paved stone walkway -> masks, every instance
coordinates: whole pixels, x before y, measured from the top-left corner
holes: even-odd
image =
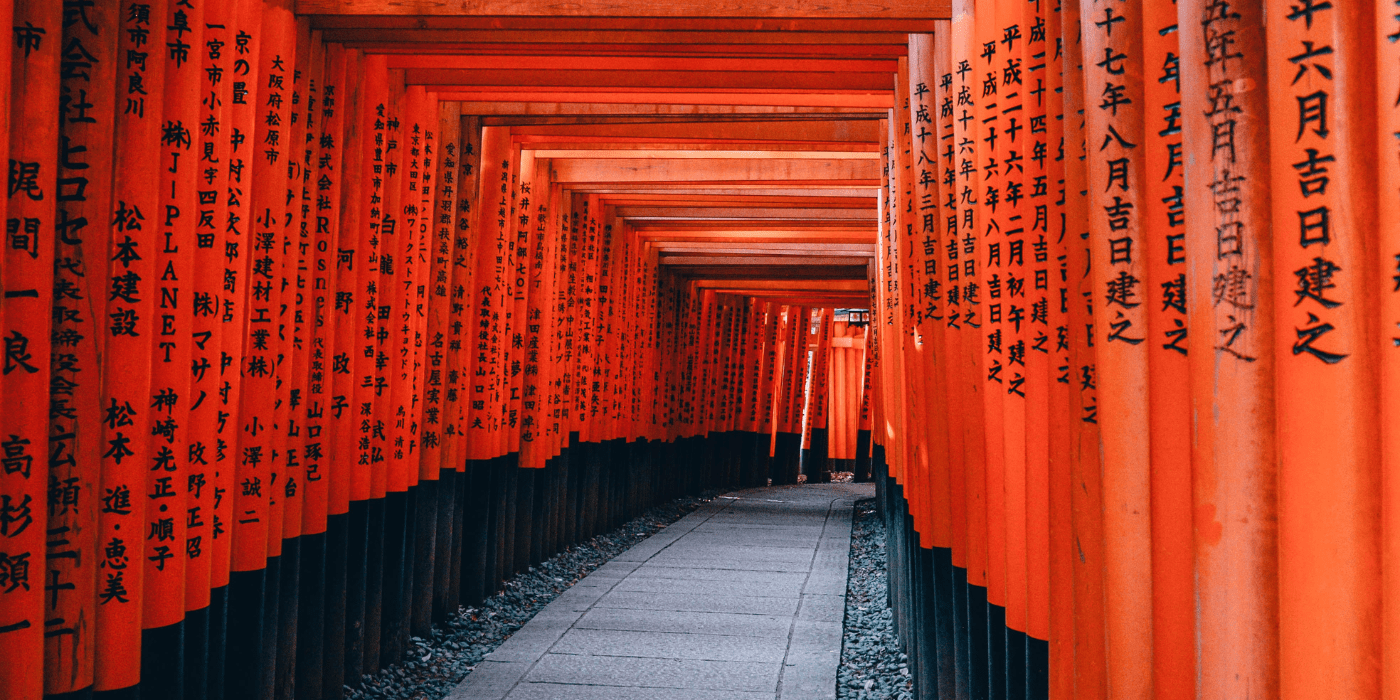
[[[853,502],[874,495],[872,484],[832,484],[759,488],[726,494],[605,564],[561,595],[487,658],[447,697],[451,700],[813,700],[834,698],[841,646]]]

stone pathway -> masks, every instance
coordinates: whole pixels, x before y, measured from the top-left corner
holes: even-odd
[[[726,494],[608,562],[565,592],[483,661],[447,699],[458,700],[821,700],[834,697],[841,646],[853,502],[873,495],[872,484],[827,484],[760,488]]]

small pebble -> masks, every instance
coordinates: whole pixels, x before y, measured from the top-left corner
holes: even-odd
[[[837,700],[913,700],[913,686],[907,666],[907,656],[901,652],[894,631],[892,614],[887,605],[886,539],[883,523],[877,513],[874,498],[856,502],[853,522],[841,663],[838,671]]]

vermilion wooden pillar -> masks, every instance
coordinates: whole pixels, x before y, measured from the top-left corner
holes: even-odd
[[[420,478],[438,480],[431,599],[426,605],[424,624],[444,621],[451,610],[456,610],[455,597],[451,592],[452,554],[459,550],[453,543],[462,537],[455,521],[459,481],[455,464],[456,444],[452,434],[443,433],[447,424],[444,395],[449,379],[450,290],[453,258],[453,216],[459,174],[460,112],[458,103],[438,103],[437,119],[431,124],[437,138],[431,165],[433,190],[420,215],[427,235],[424,251],[430,267],[424,286],[424,346],[420,420],[422,448]]]
[[[1079,243],[1071,234],[1079,229],[1069,221],[1066,212],[1068,202],[1067,163],[1071,150],[1066,142],[1067,121],[1078,116],[1066,111],[1066,62],[1063,26],[1069,20],[1062,3],[1046,8],[1046,140],[1049,160],[1045,168],[1051,196],[1049,203],[1048,320],[1050,338],[1046,374],[1048,520],[1049,530],[1045,547],[1048,570],[1048,608],[1045,621],[1048,636],[1046,694],[1053,698],[1073,697],[1075,645],[1072,494],[1071,463],[1071,425],[1079,419],[1070,412],[1073,383],[1070,358],[1070,252]]]
[[[51,314],[56,242],[56,205],[75,188],[59,186],[59,125],[54,117],[59,103],[58,68],[62,30],[60,9],[48,3],[22,0],[14,6],[14,45],[6,55],[11,89],[23,98],[9,102],[9,157],[12,175],[8,189],[3,277],[5,314],[3,320],[4,360],[0,380],[7,403],[4,434],[0,436],[0,512],[4,513],[0,544],[8,582],[0,597],[0,644],[6,677],[13,679],[0,687],[0,696],[18,699],[40,697],[45,687],[43,657],[46,635],[67,625],[46,603],[48,589],[61,596],[66,566],[50,566],[50,556],[70,548],[59,533],[47,533],[49,414],[46,405],[51,389]]]
[[[194,508],[195,521],[186,520],[187,540],[198,538],[199,555],[186,562],[185,617],[192,623],[186,633],[186,695],[205,698],[213,687],[221,694],[228,566],[230,556],[232,499],[225,497],[233,485],[233,456],[228,439],[236,434],[225,397],[232,391],[229,377],[233,359],[224,352],[225,330],[232,332],[233,304],[226,304],[223,276],[228,257],[230,198],[230,170],[233,80],[225,77],[232,66],[237,16],[236,2],[204,6],[203,45],[190,48],[201,72],[198,129],[188,127],[198,151],[192,151],[196,208],[194,212],[194,272],[189,286],[200,307],[192,309],[193,337],[191,374],[190,477],[196,488],[186,490],[187,511]]]
[[[1378,248],[1374,262],[1380,270],[1376,283],[1379,327],[1378,350],[1380,405],[1381,532],[1382,598],[1382,695],[1387,698],[1400,697],[1400,618],[1396,607],[1400,602],[1400,578],[1400,516],[1400,479],[1400,379],[1400,218],[1399,200],[1382,195],[1378,200]],[[1380,99],[1400,88],[1400,44],[1389,39],[1398,30],[1393,8],[1376,2],[1377,92]],[[1379,192],[1394,192],[1400,185],[1400,157],[1393,144],[1385,145],[1385,137],[1400,129],[1400,108],[1382,102],[1378,113],[1379,153]]]
[[[830,396],[831,392],[831,347],[833,316],[832,309],[822,309],[821,323],[812,368],[811,391],[808,407],[811,458],[814,464],[809,472],[809,481],[816,483],[830,482],[831,462]],[[746,306],[740,304],[736,311],[737,330],[736,334],[735,365],[732,370],[734,430],[742,430],[738,419],[744,414],[740,406],[747,363],[747,339],[749,314]]]
[[[1147,310],[1150,403],[1149,407],[1152,508],[1153,631],[1155,692],[1159,698],[1190,698],[1194,692],[1194,616],[1190,613],[1194,587],[1190,521],[1190,430],[1189,383],[1180,380],[1189,373],[1186,308],[1184,156],[1181,126],[1181,84],[1177,11],[1168,3],[1145,3],[1143,11],[1143,166],[1141,228],[1147,274],[1143,296]]]
[[[112,379],[104,383],[102,403],[104,411],[103,453],[98,540],[102,558],[99,562],[98,607],[95,624],[97,637],[94,690],[128,694],[139,693],[143,571],[146,563],[143,556],[147,498],[143,498],[149,466],[150,433],[146,426],[150,408],[150,373],[156,297],[159,191],[160,161],[150,156],[160,146],[162,90],[133,91],[132,85],[160,86],[166,62],[150,61],[144,64],[121,62],[118,69],[116,105],[112,232],[106,273],[109,278],[103,372]],[[143,49],[135,40],[149,30],[146,41],[164,43],[165,2],[151,2],[149,15],[133,10],[134,2],[121,3],[117,55]]]
[[[1009,304],[1003,288],[1009,249],[1004,233],[1011,217],[1000,195],[1007,183],[1000,161],[1008,139],[1000,105],[1001,63],[1006,60],[1004,48],[998,57],[997,47],[1002,35],[998,10],[1010,11],[996,4],[978,7],[975,25],[975,47],[981,47],[971,58],[975,86],[980,88],[976,110],[978,150],[973,165],[982,174],[983,185],[977,189],[977,224],[975,254],[978,261],[976,284],[982,307],[978,337],[985,464],[982,502],[987,552],[986,595],[988,693],[997,698],[1005,693],[1005,616],[1007,575],[1005,407],[1007,380],[1007,316]]]
[[[444,390],[448,385],[449,331],[453,320],[450,314],[450,293],[453,262],[453,214],[457,193],[461,128],[460,107],[457,102],[442,102],[433,127],[437,133],[437,143],[433,166],[436,170],[434,197],[431,208],[419,213],[429,232],[429,238],[425,241],[431,266],[425,281],[427,294],[425,302],[426,321],[424,366],[425,378],[423,387],[420,424],[422,428],[421,477],[437,476],[440,469],[455,469],[455,430],[445,434]]]
[[[913,539],[927,538],[926,466],[928,461],[927,402],[921,346],[917,338],[916,300],[922,294],[923,250],[915,241],[914,182],[914,147],[912,139],[912,104],[909,79],[910,67],[907,57],[900,60],[894,79],[895,106],[891,113],[889,155],[889,202],[891,214],[888,237],[891,253],[887,267],[893,293],[887,296],[887,318],[894,320],[886,344],[892,364],[890,369],[898,379],[899,392],[894,404],[887,404],[889,421],[894,425],[895,436],[885,442],[891,477],[900,484],[914,529]],[[909,625],[907,621],[900,629],[914,643],[918,643],[905,632]],[[917,662],[917,647],[910,646]]]
[[[453,228],[453,266],[451,276],[451,312],[454,317],[449,338],[448,403],[451,429],[455,446],[455,465],[464,483],[459,495],[463,498],[462,519],[462,551],[453,569],[458,594],[464,602],[474,603],[482,594],[485,560],[484,535],[478,535],[485,523],[484,507],[473,508],[469,525],[465,498],[470,492],[474,497],[481,489],[467,486],[479,479],[479,470],[467,468],[472,458],[466,439],[472,381],[469,369],[476,336],[471,314],[467,312],[473,299],[476,235],[480,230],[475,211],[479,191],[478,186],[482,137],[479,119],[462,116],[457,154],[460,170],[451,217]],[[479,504],[481,499],[473,498],[472,503]]]
[[[469,349],[470,362],[468,376],[469,417],[465,435],[471,459],[481,460],[500,456],[494,451],[492,423],[498,423],[503,403],[497,387],[502,328],[501,319],[505,312],[504,284],[505,260],[503,255],[477,255],[476,277],[482,281],[476,289],[471,290],[475,320]],[[511,205],[510,139],[508,128],[487,127],[483,130],[481,163],[480,206],[475,214],[480,231],[476,246],[487,245],[502,253],[507,246],[507,234]]]
[[[51,344],[49,439],[47,454],[49,492],[46,564],[32,566],[31,577],[42,571],[44,586],[44,692],[49,695],[90,690],[94,681],[99,571],[98,531],[101,488],[102,443],[101,352],[106,340],[107,261],[111,229],[103,224],[111,213],[112,182],[110,176],[114,152],[114,120],[118,2],[111,1],[87,8],[86,15],[64,25],[64,44],[83,47],[85,69],[59,74],[59,158],[55,184],[56,220],[50,242],[55,248]],[[63,95],[86,95],[83,111],[64,110]],[[31,478],[39,479],[41,470],[30,470]]]
[[[227,496],[234,502],[229,530],[234,542],[229,587],[228,657],[225,672],[225,697],[258,697],[261,688],[267,521],[271,453],[266,442],[271,430],[270,406],[272,362],[265,341],[260,349],[253,343],[254,331],[267,328],[271,321],[265,293],[253,291],[259,283],[268,288],[271,262],[266,241],[270,224],[262,206],[272,197],[279,201],[285,196],[280,178],[256,176],[266,167],[256,144],[258,125],[263,122],[258,89],[268,65],[262,58],[264,3],[244,1],[238,8],[235,59],[248,67],[247,81],[233,90],[232,129],[238,130],[229,164],[238,166],[230,174],[230,222],[237,215],[238,256],[230,262],[224,279],[236,282],[229,291],[242,321],[226,337],[225,352],[235,359],[240,381],[235,399],[230,399],[238,430],[228,443],[233,447],[235,471],[234,487]],[[239,202],[232,201],[236,190]]]
[[[1152,623],[1150,431],[1148,401],[1148,311],[1143,286],[1148,278],[1143,219],[1145,212],[1143,148],[1142,3],[1130,3],[1114,8],[1080,5],[1084,38],[1088,199],[1097,371],[1102,454],[1108,688],[1115,697],[1149,697],[1152,686]],[[1101,53],[1107,58],[1092,63]]]
[[[179,697],[183,691],[183,621],[185,610],[185,567],[191,556],[186,498],[191,468],[188,459],[192,398],[190,394],[193,351],[193,312],[197,174],[192,154],[199,114],[202,72],[198,51],[179,49],[179,44],[203,45],[203,3],[190,3],[188,7],[172,3],[167,9],[167,41],[178,47],[165,55],[163,122],[159,144],[160,170],[155,267],[151,293],[156,297],[151,341],[151,388],[146,430],[153,436],[146,480],[147,502],[142,658],[143,692]]]
[[[262,66],[262,79],[251,96],[258,101],[258,123],[252,134],[261,147],[252,162],[254,256],[251,262],[246,377],[257,383],[245,386],[245,406],[252,398],[252,410],[246,427],[254,453],[245,452],[243,458],[257,462],[263,471],[260,483],[249,483],[267,498],[259,522],[265,543],[262,638],[257,696],[268,700],[274,695],[283,606],[284,572],[292,570],[296,559],[282,557],[286,504],[286,419],[290,406],[291,370],[289,312],[294,293],[286,283],[289,256],[297,254],[290,248],[286,223],[293,214],[287,192],[287,151],[293,146],[296,130],[290,119],[292,98],[296,82],[296,28],[290,3],[264,2],[260,30],[262,39],[257,60]],[[266,362],[265,370],[255,357]]]
[[[1236,4],[1224,9],[1212,3],[1189,0],[1178,4],[1179,26],[1200,29],[1180,32],[1183,132],[1186,166],[1186,189],[1186,257],[1189,354],[1193,424],[1192,483],[1196,580],[1197,694],[1206,697],[1278,694],[1276,488],[1273,285],[1268,138],[1269,118],[1265,91],[1235,89],[1235,85],[1267,85],[1263,8]],[[1211,41],[1225,35],[1234,39],[1231,59],[1213,58]],[[1239,668],[1255,669],[1248,677],[1236,673]]]
[[[324,698],[329,653],[343,653],[344,528],[341,518],[347,471],[331,460],[333,414],[332,410],[336,324],[342,315],[335,309],[337,285],[337,251],[342,239],[339,224],[344,121],[340,101],[343,86],[344,52],[327,48],[318,33],[313,33],[311,66],[307,84],[306,147],[302,155],[302,235],[298,242],[309,247],[300,277],[303,293],[306,358],[303,437],[300,456],[303,463],[303,566],[300,581],[295,687],[309,698]]]
[[[988,582],[988,552],[986,498],[987,449],[983,400],[989,389],[982,363],[986,339],[987,299],[980,282],[981,269],[986,263],[981,242],[983,222],[979,204],[984,199],[983,164],[979,157],[984,98],[981,87],[984,73],[973,70],[977,62],[979,9],[973,2],[960,2],[954,6],[951,44],[955,98],[953,123],[957,230],[953,233],[958,245],[947,253],[948,284],[961,286],[960,344],[955,347],[956,400],[961,406],[964,521],[966,530],[965,587],[956,593],[954,613],[964,613],[955,623],[960,641],[955,649],[959,693],[980,695],[988,693],[988,675],[986,601]]]
[[[402,184],[408,164],[405,118],[405,88],[402,70],[387,69],[383,122],[383,168],[380,201],[371,201],[371,221],[378,221],[378,273],[373,365],[372,438],[371,475],[370,545],[368,553],[364,661],[366,672],[373,673],[394,663],[396,614],[402,582],[402,547],[407,465],[397,456],[394,391],[399,379],[397,362],[402,336],[395,321],[396,304],[402,300],[402,241],[408,234],[402,231]]]
[[[1085,129],[1085,119],[1075,117],[1090,108],[1084,78],[1086,58],[1080,1],[1067,0],[1062,5],[1064,59],[1065,169],[1065,217],[1067,229],[1069,358],[1070,404],[1070,434],[1071,524],[1078,554],[1073,560],[1075,640],[1074,691],[1077,698],[1102,698],[1107,696],[1105,645],[1102,475],[1099,460],[1098,404],[1093,310],[1097,302],[1090,262],[1087,162],[1090,152]]]
[[[357,630],[351,624],[356,612],[355,570],[363,572],[363,547],[351,547],[363,537],[365,509],[361,487],[361,474],[367,476],[367,465],[359,465],[359,431],[361,419],[355,399],[357,379],[356,359],[361,352],[365,297],[360,291],[360,272],[367,264],[360,254],[364,227],[360,226],[364,160],[363,82],[359,75],[361,55],[356,50],[332,50],[332,67],[337,79],[334,106],[327,95],[324,123],[339,152],[339,177],[327,174],[341,194],[330,202],[331,214],[341,233],[334,249],[333,341],[327,366],[329,391],[326,413],[330,421],[327,447],[332,476],[328,507],[327,622],[323,696],[336,697],[354,669],[351,650]]]
[[[1029,70],[1027,46],[1032,36],[1029,23],[1023,31],[1023,8],[1014,3],[996,3],[993,19],[994,50],[980,54],[996,83],[988,96],[986,131],[982,140],[989,148],[983,171],[992,177],[983,195],[989,218],[984,228],[987,276],[983,284],[988,306],[987,352],[990,360],[988,389],[1000,393],[1000,431],[1002,504],[998,508],[994,491],[988,505],[1000,514],[990,525],[1004,543],[1004,593],[993,601],[1005,607],[1005,664],[1003,692],[1010,696],[1024,694],[1027,586],[1026,511],[1027,444],[1033,437],[1027,433],[1027,350],[1031,319],[1027,287],[1029,244],[1034,228],[1028,215],[1035,168],[1031,148],[1030,120],[1035,108],[1033,81],[1039,77]],[[993,677],[993,694],[997,693],[999,679]],[[993,657],[993,674],[997,673],[997,658]]]
[[[1274,290],[1278,467],[1280,697],[1301,699],[1336,694],[1371,699],[1381,695],[1380,495],[1376,347],[1370,340],[1376,311],[1374,284],[1376,198],[1366,185],[1376,181],[1375,81],[1374,14],[1341,7],[1296,7],[1272,1],[1266,5],[1273,249]]]

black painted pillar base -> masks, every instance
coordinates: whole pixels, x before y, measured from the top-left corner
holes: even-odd
[[[466,490],[469,483],[470,471],[464,467],[464,471],[456,472],[455,480],[453,510],[453,531],[448,574],[447,615],[454,615],[463,601],[462,589],[463,567],[466,560],[467,532]]]
[[[1027,642],[1027,636],[1024,632],[1012,629],[1008,627],[1005,632],[1006,656],[1006,697],[1018,700],[1026,699],[1026,678],[1027,666],[1026,662]]]
[[[90,685],[89,687],[65,693],[47,693],[43,695],[44,700],[91,700],[95,697],[93,689]],[[103,698],[110,697],[106,692],[98,695]]]
[[[489,462],[471,460],[466,462],[461,478],[463,483],[459,491],[462,516],[461,555],[457,572],[460,604],[467,606],[477,605],[484,599],[490,578],[493,553],[489,545],[492,504],[494,500],[493,481]]]
[[[1005,607],[988,602],[987,607],[987,615],[989,678],[989,699],[994,700],[1007,700],[1007,629],[1005,625]]]
[[[184,699],[189,700],[207,700],[208,692],[210,608],[205,607],[195,610],[188,610],[185,614],[184,659]]]
[[[968,584],[969,638],[970,697],[979,700],[985,700],[990,697],[990,641],[988,624],[988,605],[986,601],[987,592],[985,587]]]
[[[433,613],[436,579],[437,540],[439,531],[438,508],[441,483],[437,480],[423,480],[415,487],[413,539],[409,543],[408,551],[412,554],[413,584],[408,590],[406,598],[409,602],[409,634],[416,636],[430,636]]]
[[[274,695],[275,700],[295,700],[295,678],[300,610],[301,537],[295,537],[282,540],[279,620]]]
[[[369,535],[371,500],[349,502],[346,559],[346,604],[344,641],[343,684],[350,687],[361,687],[365,673],[364,656],[368,578],[369,574]],[[230,696],[225,700],[233,700],[236,696]]]
[[[871,457],[871,434],[869,430],[857,430],[856,455],[854,462],[854,482],[866,482],[871,481],[873,477]]]
[[[209,607],[208,628],[208,637],[209,643],[207,652],[208,664],[206,683],[206,692],[209,700],[224,700],[227,642],[229,591],[228,585],[211,588],[211,601]]]
[[[801,437],[800,433],[777,432],[774,452],[772,476],[774,485],[796,484],[799,472]]]
[[[347,607],[347,575],[348,553],[347,548],[351,516],[347,513],[328,515],[325,537],[325,559],[324,574],[325,588],[321,596],[324,602],[323,623],[321,699],[326,700],[338,700],[342,697],[345,675]]]
[[[1048,641],[1027,636],[1027,669],[1026,696],[1027,700],[1048,700]]]
[[[373,498],[368,501],[368,541],[365,572],[363,639],[363,656],[361,672],[366,675],[376,673],[380,668],[385,597],[384,592],[384,565],[386,541],[386,498]]]
[[[224,678],[224,697],[228,700],[259,697],[262,686],[262,652],[265,581],[268,573],[264,568],[251,571],[232,571],[228,587],[228,608]]]
[[[825,428],[812,428],[810,441],[811,447],[804,456],[804,473],[808,474],[807,483],[829,483],[831,479],[832,467],[831,461],[828,456],[829,446],[829,431]]]
[[[184,696],[184,663],[185,625],[182,621],[167,626],[142,630],[141,641],[141,695],[146,698],[154,698],[160,700],[181,700]]]
[[[451,573],[454,548],[455,524],[454,519],[458,472],[449,468],[440,471],[436,489],[437,501],[435,509],[435,523],[431,529],[434,533],[433,570],[433,593],[429,603],[430,623],[443,624],[448,618],[448,601],[451,594]]]
[[[264,597],[262,654],[260,669],[260,689],[258,694],[251,697],[266,700],[272,700],[275,687],[281,600],[281,555],[267,557]]]
[[[931,610],[931,630],[935,647],[935,666],[937,677],[936,698],[954,698],[956,690],[955,681],[954,603],[954,568],[952,564],[952,549],[936,547],[931,552],[934,601]]]
[[[94,700],[140,700],[141,696],[140,691],[140,684],[126,688],[103,691],[92,691],[90,697]],[[75,700],[83,700],[85,696],[79,695],[75,695]],[[57,698],[63,698],[63,696],[51,696]]]
[[[326,563],[326,532],[301,536],[297,633],[295,649],[295,696],[297,700],[321,700],[323,696],[323,684],[326,632],[325,617],[327,600]]]
[[[952,571],[953,581],[952,592],[953,596],[952,615],[952,640],[954,697],[959,699],[970,698],[972,693],[971,642],[972,627],[969,618],[969,588],[966,568],[954,566]]]

